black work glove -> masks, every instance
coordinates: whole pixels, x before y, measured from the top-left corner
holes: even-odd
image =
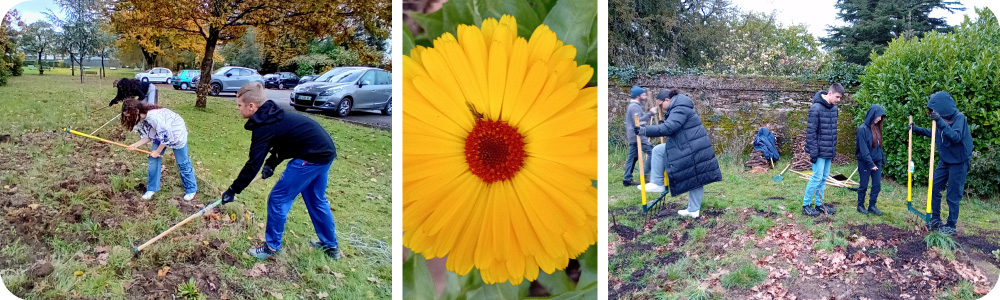
[[[930,117],[937,122],[937,125],[942,126],[943,126],[944,120],[937,111],[932,111]]]
[[[637,127],[638,129],[636,134],[642,136],[646,136],[647,134],[646,126],[640,126],[642,127]]]
[[[914,123],[909,123],[909,125],[908,123],[909,127],[908,129],[912,131],[913,129],[914,131]]]
[[[658,122],[658,124],[662,124],[666,121],[664,119],[660,119]]]
[[[266,166],[263,166],[261,173],[261,179],[266,179],[272,176],[274,172],[273,168],[269,166],[265,165]]]
[[[810,156],[810,162],[813,164],[817,163],[818,159],[818,156]]]
[[[110,107],[111,106],[115,105],[118,101],[116,99],[112,99],[114,100],[111,100],[108,106]]]
[[[235,194],[232,190],[231,188],[226,190],[228,191],[223,193],[221,197],[222,201],[221,204],[225,205],[226,204],[234,201]]]

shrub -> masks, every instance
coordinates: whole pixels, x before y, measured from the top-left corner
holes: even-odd
[[[943,250],[952,250],[958,248],[958,244],[949,236],[938,232],[932,232],[925,237],[925,241],[927,248],[936,247]]]
[[[822,67],[819,72],[821,77],[829,83],[839,83],[849,90],[852,90],[860,85],[859,76],[865,74],[865,66],[848,62],[838,61],[832,61]]]
[[[966,185],[965,191],[968,193],[981,196],[994,195],[1000,192],[1000,151],[996,148],[988,148],[978,151],[974,151],[970,160],[969,175]]]
[[[887,161],[883,170],[887,177],[907,178],[907,116],[914,116],[915,123],[922,127],[930,127],[931,121],[926,113],[926,104],[930,95],[938,91],[947,91],[956,99],[958,109],[966,116],[971,128],[976,151],[982,151],[1000,145],[1000,76],[1000,56],[994,55],[1000,52],[1000,26],[993,12],[985,8],[976,10],[980,18],[973,22],[968,18],[951,33],[929,32],[922,37],[909,40],[897,39],[890,43],[883,55],[875,56],[860,78],[861,88],[854,96],[859,105],[855,106],[854,123],[859,126],[871,104],[881,104],[886,110],[887,117],[884,129]],[[913,141],[914,182],[927,182],[929,138],[915,137]],[[981,174],[970,172],[968,181],[978,183],[992,180],[996,182],[996,173]]]

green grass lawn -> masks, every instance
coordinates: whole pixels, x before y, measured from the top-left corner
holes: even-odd
[[[857,193],[844,188],[827,187],[825,203],[833,203],[838,212],[833,216],[806,217],[800,213],[806,181],[789,171],[782,182],[771,181],[784,167],[790,154],[784,154],[774,170],[756,175],[744,171],[745,156],[735,159],[726,154],[719,157],[724,181],[706,186],[701,217],[695,220],[679,217],[676,211],[687,206],[687,196],[666,197],[663,210],[646,214],[642,212],[640,194],[636,187],[623,187],[620,180],[625,156],[624,149],[612,149],[609,158],[609,239],[610,246],[609,281],[611,298],[652,299],[724,299],[753,297],[760,291],[779,290],[801,298],[837,297],[846,294],[874,298],[887,297],[896,298],[923,282],[899,279],[903,284],[883,278],[885,285],[851,284],[852,280],[871,280],[861,264],[831,273],[835,279],[815,279],[816,274],[806,274],[811,265],[828,267],[830,254],[845,253],[849,260],[857,251],[880,260],[896,259],[892,269],[884,270],[885,274],[897,274],[903,278],[911,264],[946,264],[956,261],[975,265],[984,273],[991,288],[996,283],[1000,259],[982,249],[996,249],[1000,240],[1000,197],[983,200],[964,198],[961,204],[962,212],[955,241],[964,247],[960,250],[924,250],[924,233],[917,230],[915,215],[906,210],[906,186],[884,178],[878,205],[884,216],[863,215],[855,211]],[[961,295],[974,295],[971,284],[963,278],[935,281],[939,286],[922,289],[929,295],[944,298],[971,299]],[[922,211],[926,200],[926,182],[914,182],[913,203]],[[767,257],[785,254],[779,249],[796,249],[795,264]],[[833,165],[831,174],[850,175],[856,166],[853,162],[846,165]],[[658,194],[649,192],[648,201],[655,199]],[[801,235],[781,236],[782,231]],[[947,217],[947,209],[943,208],[942,219]],[[782,244],[782,239],[796,242]],[[638,169],[634,180],[639,182]]]
[[[314,118],[333,136],[339,154],[331,169],[327,191],[344,257],[335,262],[306,244],[317,238],[304,205],[297,199],[289,215],[282,250],[275,260],[259,262],[243,253],[249,248],[261,245],[266,214],[266,197],[278,176],[253,184],[220,212],[193,221],[148,248],[134,260],[130,250],[216,199],[229,186],[246,160],[250,138],[231,98],[209,98],[207,110],[194,108],[195,95],[160,87],[160,104],[182,115],[189,131],[189,151],[199,183],[199,196],[190,203],[181,199],[183,190],[173,162],[165,159],[161,191],[149,202],[139,199],[146,181],[146,156],[60,131],[67,124],[87,134],[119,113],[120,106],[100,111],[116,93],[110,84],[115,78],[132,77],[132,70],[109,71],[107,79],[85,74],[83,85],[63,67],[38,76],[36,70],[26,70],[25,76],[15,77],[0,91],[0,180],[0,206],[4,210],[0,228],[0,273],[7,288],[20,297],[42,299],[83,298],[208,298],[251,299],[270,298],[335,299],[388,298],[391,294],[391,134],[386,131],[357,126],[324,118]],[[98,132],[98,136],[126,144],[139,140],[136,133],[125,131],[117,121]],[[46,262],[55,269],[47,276],[38,276],[33,272]],[[283,172],[283,163],[275,174]]]

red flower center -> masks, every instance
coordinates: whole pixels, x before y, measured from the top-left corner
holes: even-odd
[[[465,150],[466,160],[470,168],[471,172],[487,183],[511,179],[521,168],[526,156],[524,138],[516,129],[505,122],[479,119],[466,139]]]

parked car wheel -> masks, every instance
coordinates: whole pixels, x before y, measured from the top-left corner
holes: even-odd
[[[168,84],[172,84],[172,80],[171,78],[167,78],[165,83]]]
[[[294,106],[293,106],[296,110],[301,112],[302,111],[306,111],[307,109],[306,107]]]
[[[389,100],[381,111],[382,114],[384,115],[391,116],[392,112],[392,101],[390,98]]]
[[[344,117],[348,115],[351,111],[352,106],[351,99],[346,97],[345,96],[338,104],[338,108],[336,111],[336,115],[339,117]]]
[[[183,90],[187,90],[189,89],[189,85],[186,83],[181,83],[180,88]]]
[[[285,89],[285,85],[283,83],[279,83],[278,85],[278,89],[280,90],[284,90]]]
[[[143,77],[142,79],[141,77],[141,82],[149,82],[148,77]]]
[[[218,96],[221,92],[222,88],[220,84],[216,83],[212,83],[211,86],[210,95],[213,96]]]

